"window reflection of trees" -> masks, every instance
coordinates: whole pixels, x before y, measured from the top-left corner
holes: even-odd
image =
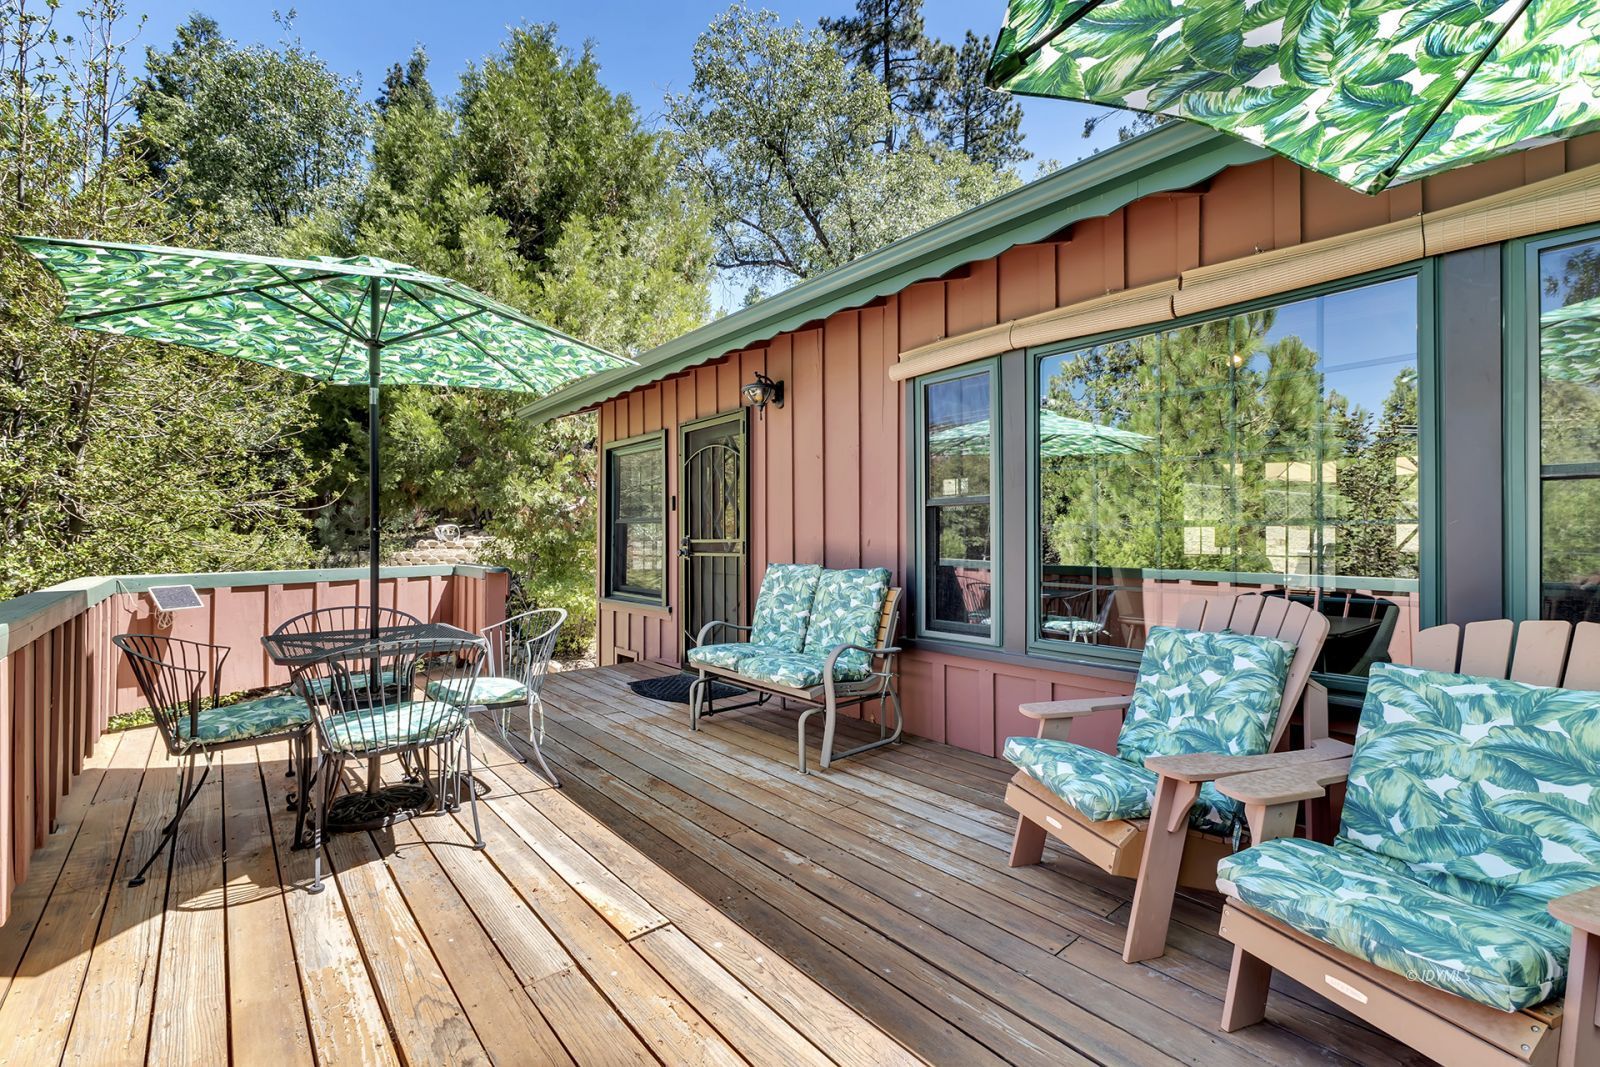
[[[1327,588],[1333,575],[1405,585],[1417,577],[1418,390],[1415,351],[1341,352],[1338,367],[1327,367],[1313,327],[1327,310],[1312,300],[1065,353],[1045,360],[1041,375],[1040,410],[1144,435],[1150,444],[1133,455],[1039,456],[1041,551],[1047,599],[1078,582],[1117,588],[1163,577],[1308,585],[1313,575]],[[1379,284],[1392,290],[1373,299],[1415,309],[1415,281],[1408,278]],[[1340,392],[1346,381],[1362,398]]]

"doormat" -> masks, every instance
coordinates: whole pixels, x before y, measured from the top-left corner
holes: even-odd
[[[694,675],[682,673],[632,681],[629,685],[633,692],[645,698],[688,705],[690,701],[690,686],[695,679]],[[740,695],[746,691],[735,686],[713,681],[710,696],[713,701]]]

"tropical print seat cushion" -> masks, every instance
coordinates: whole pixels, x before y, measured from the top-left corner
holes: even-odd
[[[488,706],[525,703],[529,700],[528,690],[523,679],[489,676],[475,679],[461,678],[436,679],[427,683],[426,693],[431,699],[460,705],[469,699],[472,706]]]
[[[1280,915],[1304,931],[1389,969],[1406,973],[1407,961],[1422,960],[1418,980],[1508,1010],[1529,1006],[1563,991],[1570,931],[1547,913],[1546,904],[1557,896],[1600,885],[1600,693],[1557,689],[1379,663],[1373,667],[1349,774],[1338,846],[1341,859],[1360,854],[1404,881],[1387,891],[1405,894],[1419,906],[1354,947]],[[1501,924],[1551,959],[1536,966],[1487,929],[1453,930],[1460,915],[1483,917],[1486,925]],[[1440,962],[1457,936],[1466,938],[1470,958]],[[1458,906],[1436,919],[1419,905],[1440,897]],[[1487,959],[1502,970],[1488,979],[1477,973]],[[1323,895],[1348,895],[1347,889],[1335,881]],[[1303,908],[1328,910],[1331,904],[1307,901]]]
[[[785,652],[801,652],[804,646],[813,603],[822,569],[819,565],[789,564],[770,564],[766,570],[752,620],[750,639],[752,643],[771,646]]]
[[[742,658],[737,669],[739,674],[754,681],[797,688],[809,688],[823,684],[825,662],[823,658],[805,653],[792,653],[767,651]]]
[[[1003,757],[1027,773],[1088,818],[1095,821],[1148,818],[1152,809],[1158,776],[1155,772],[1101,751],[1063,741],[1013,736],[1006,741]],[[1218,792],[1212,783],[1204,783],[1190,814],[1190,826],[1214,834],[1230,833],[1243,806]]]
[[[1201,753],[1257,755],[1266,753],[1274,733],[1294,648],[1283,641],[1252,635],[1156,627],[1151,628],[1141,660],[1137,682],[1118,738],[1117,752],[1123,759],[1141,767],[1149,756]]]
[[[826,570],[819,579],[803,650],[808,654],[825,657],[842,644],[875,647],[879,624],[889,586],[890,575],[886,568]],[[866,677],[870,667],[870,658],[865,651],[853,650],[842,653],[835,665],[836,678],[854,680]]]
[[[1543,1003],[1564,987],[1569,935],[1554,923],[1534,920],[1436,888],[1403,863],[1340,839],[1332,846],[1299,839],[1276,839],[1222,859],[1218,872],[1218,889],[1241,901],[1347,953],[1426,984],[1508,1012]]]
[[[307,693],[318,699],[324,699],[333,688],[333,679],[326,677],[304,678],[300,681]],[[367,672],[349,674],[350,682],[359,689],[364,690],[369,687]],[[395,681],[394,671],[386,670],[379,673],[384,686],[394,685]]]
[[[191,737],[190,720],[186,710],[177,715],[176,729],[180,742],[205,744],[235,741],[278,734],[310,724],[310,710],[304,697],[291,691],[245,700],[200,711],[197,728]]]
[[[328,715],[323,721],[323,731],[330,749],[343,752],[361,752],[438,739],[460,728],[466,721],[464,712],[453,704],[435,700],[412,701],[360,711]]]
[[[1051,615],[1047,617],[1040,626],[1046,634],[1065,636],[1076,639],[1096,635],[1104,631],[1104,627],[1096,620],[1076,617]]]
[[[788,650],[778,646],[754,643],[724,643],[698,646],[688,650],[687,656],[691,663],[722,668],[730,670],[738,670],[741,659],[756,654],[785,654]]]

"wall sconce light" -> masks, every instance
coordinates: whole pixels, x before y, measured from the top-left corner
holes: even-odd
[[[745,405],[755,408],[760,413],[764,413],[764,409],[770,402],[780,408],[784,406],[784,382],[774,381],[758,370],[755,374],[755,380],[743,386],[741,392]]]

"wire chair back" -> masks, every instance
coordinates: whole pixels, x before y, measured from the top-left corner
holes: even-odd
[[[345,605],[314,609],[288,619],[273,630],[273,635],[324,633],[334,631],[368,631],[372,625],[373,609],[371,605]],[[376,610],[378,627],[382,628],[421,624],[422,620],[416,616],[396,608],[379,606]]]
[[[520,679],[530,694],[536,695],[540,692],[567,613],[563,608],[530,610],[484,628],[482,632],[488,648],[486,671],[490,676]]]
[[[319,694],[309,700],[322,752],[335,757],[369,757],[436,744],[454,737],[465,725],[472,687],[483,669],[486,647],[481,638],[455,638],[382,640],[344,647],[296,670],[293,677],[303,692]],[[418,692],[417,674],[426,667],[467,679],[460,698],[447,701],[431,699]],[[382,684],[369,684],[376,677]]]
[[[170,754],[177,754],[190,744],[181,731],[184,723],[191,738],[199,733],[199,715],[208,706],[215,706],[220,698],[220,671],[229,651],[229,647],[158,635],[125,633],[112,636],[112,641],[123,653],[147,702]]]

